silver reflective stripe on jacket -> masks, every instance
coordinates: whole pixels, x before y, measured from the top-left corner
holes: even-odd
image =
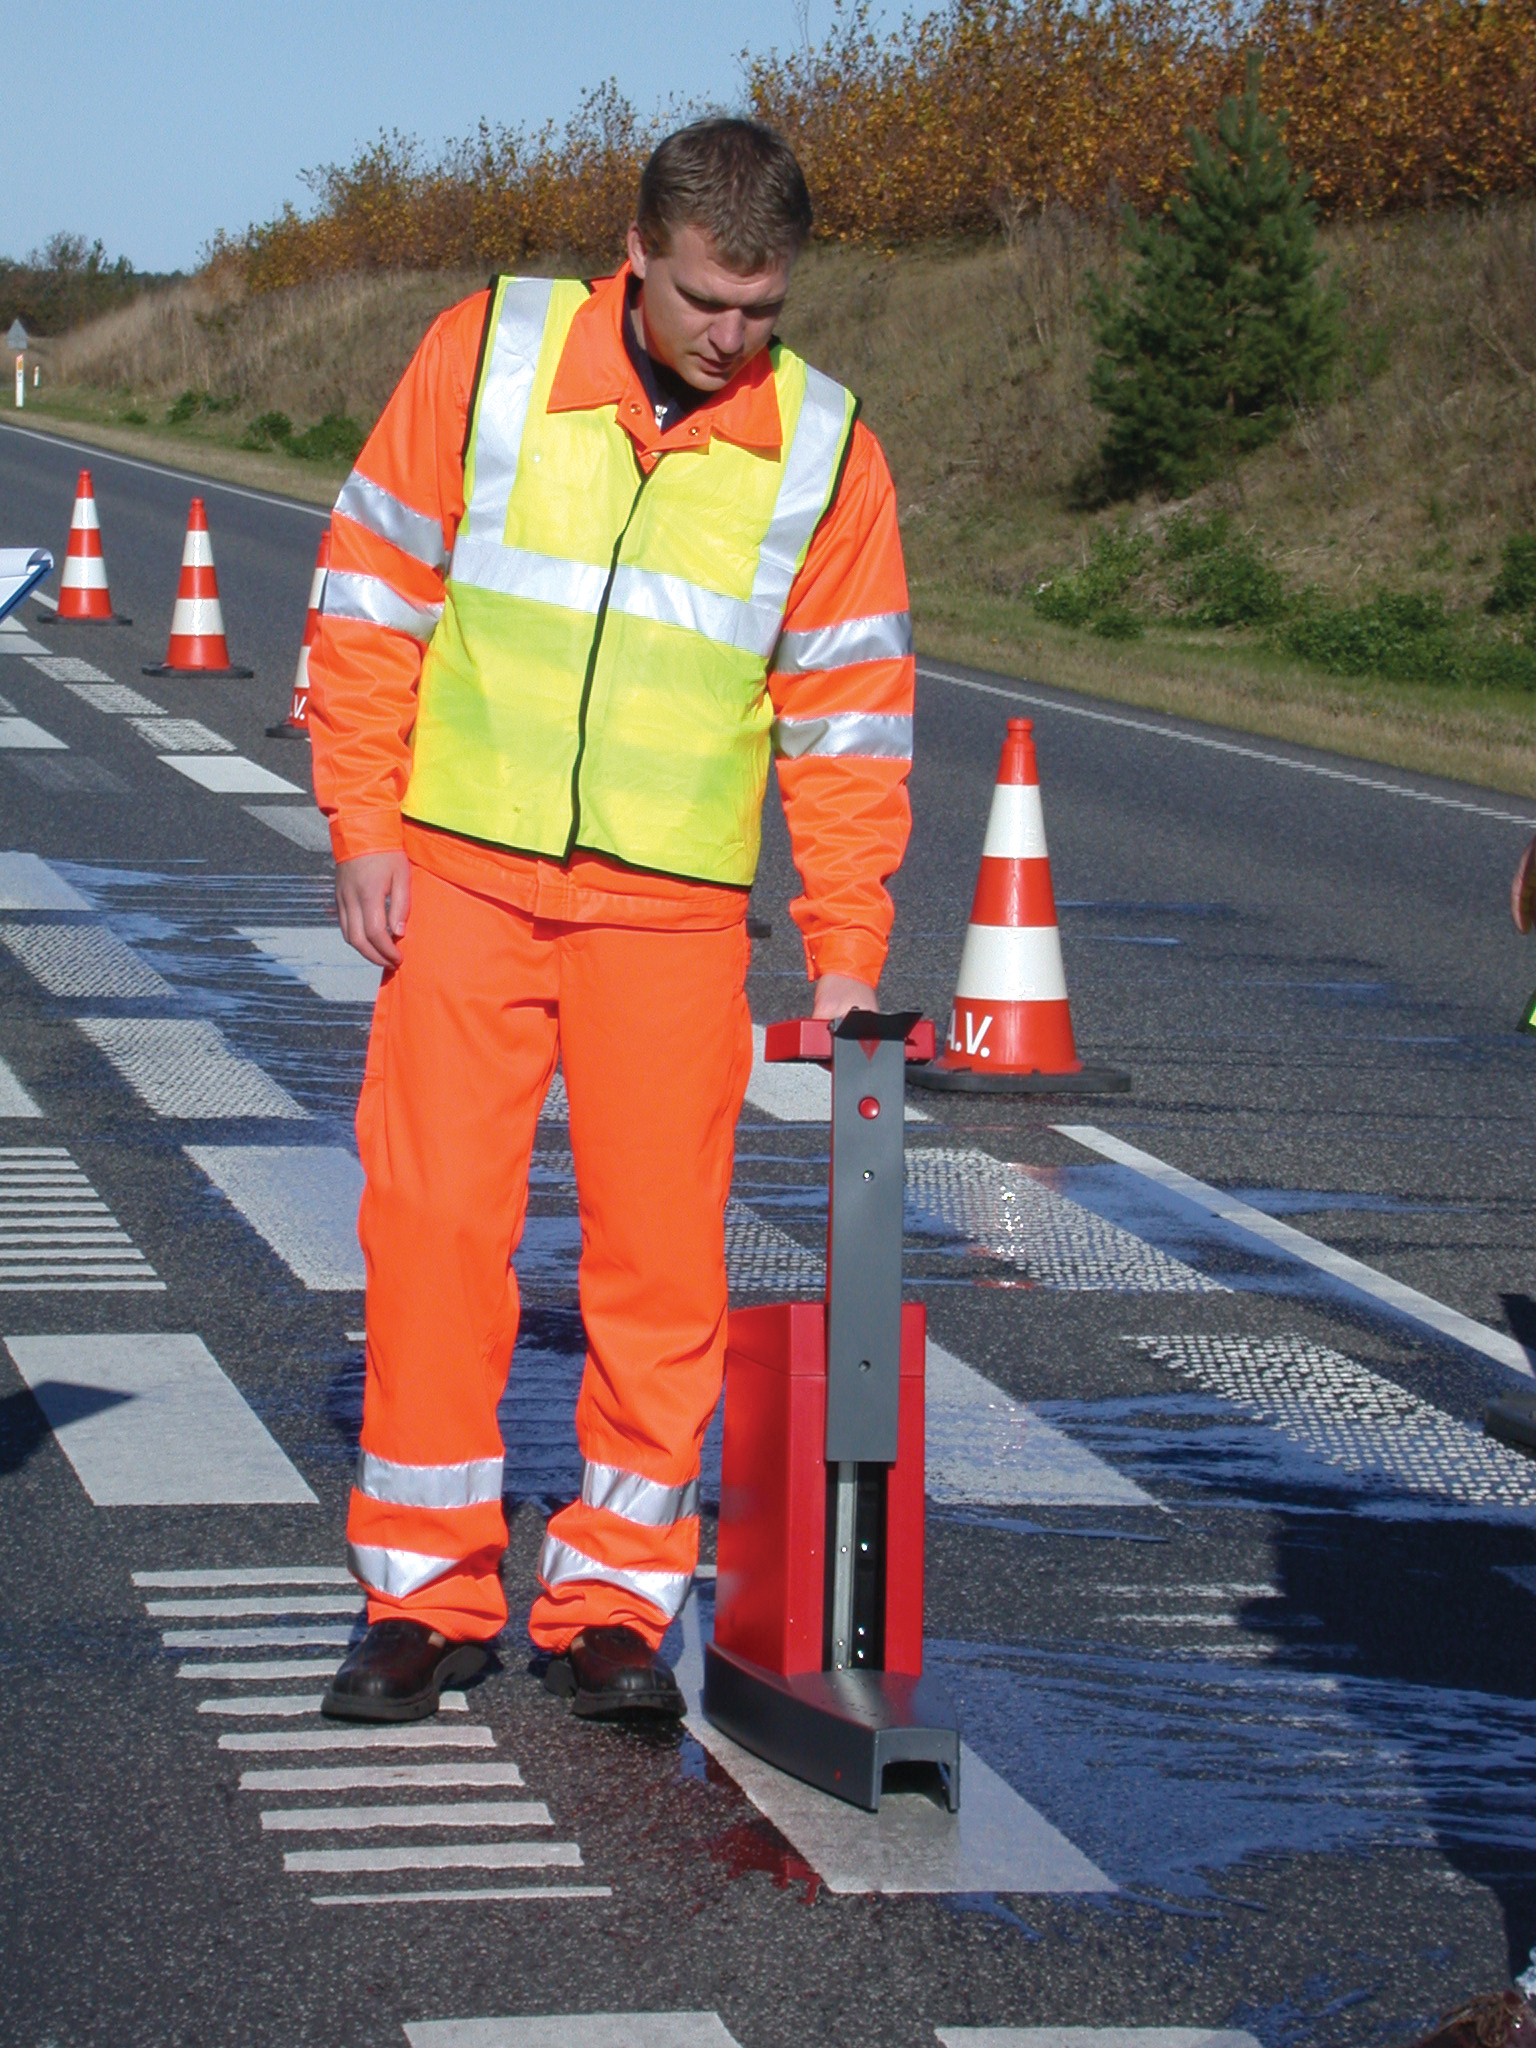
[[[503,536],[554,283],[547,279],[513,279],[507,284],[483,376],[474,436],[474,474],[471,494],[454,552],[452,573],[458,581],[474,582],[478,579],[461,571],[458,551],[464,537],[499,544]]]
[[[792,760],[813,756],[852,756],[911,759],[913,743],[913,718],[909,715],[865,713],[834,713],[817,717],[779,718],[772,727],[772,742],[777,753]]]
[[[456,581],[492,591],[596,615],[609,572],[604,568],[500,545],[498,541],[463,536],[456,542],[451,573]]]
[[[629,1570],[603,1565],[566,1543],[546,1535],[539,1559],[538,1576],[548,1590],[573,1582],[598,1582],[624,1588],[657,1609],[669,1620],[680,1611],[691,1585],[691,1575]]]
[[[355,1478],[356,1490],[372,1499],[396,1506],[431,1509],[452,1509],[497,1502],[501,1499],[504,1459],[495,1458],[440,1465],[418,1465],[397,1463],[360,1450]]]
[[[667,1486],[625,1469],[589,1462],[585,1463],[581,1499],[586,1505],[604,1510],[624,1519],[647,1527],[664,1528],[698,1512],[699,1482],[697,1478],[676,1486]]]
[[[770,673],[777,675],[794,675],[834,669],[877,660],[906,658],[913,650],[910,613],[900,611],[850,619],[831,626],[782,634],[775,650]]]
[[[331,569],[328,574],[322,603],[324,616],[356,620],[403,632],[424,642],[430,639],[442,610],[442,605],[419,607],[393,589],[386,581],[374,575]]]
[[[341,489],[333,509],[430,568],[441,569],[447,560],[441,526],[437,518],[417,511],[392,492],[354,469]]]
[[[800,559],[824,511],[843,446],[847,413],[845,390],[807,364],[806,388],[769,528],[762,545],[752,593],[752,605],[766,618],[782,621]]]
[[[399,1549],[348,1543],[348,1564],[353,1573],[367,1589],[391,1598],[404,1599],[460,1566],[461,1560]]]

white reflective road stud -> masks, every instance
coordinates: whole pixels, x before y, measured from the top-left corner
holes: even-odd
[[[87,912],[94,907],[79,891],[61,878],[50,865],[36,855],[27,851],[0,852],[0,911]]]
[[[309,806],[271,805],[245,805],[245,812],[305,851],[330,854],[332,850],[328,823],[320,811]]]
[[[830,1123],[831,1109],[831,1074],[818,1065],[793,1062],[768,1062],[764,1055],[766,1027],[755,1023],[752,1027],[753,1043],[753,1065],[746,1091],[746,1102],[778,1121]],[[905,1108],[905,1121],[921,1123],[932,1119],[909,1100]]]
[[[1353,1287],[1400,1314],[1528,1378],[1536,1377],[1536,1369],[1525,1349],[1514,1337],[1493,1329],[1224,1192],[1095,1127],[1062,1125],[1052,1127],[1060,1134],[1141,1175],[1226,1222]]]
[[[1039,785],[995,784],[982,857],[1012,859],[1046,858],[1048,853]]]
[[[0,717],[0,750],[35,751],[68,750],[66,743],[28,718],[16,716]]]
[[[972,923],[968,927],[956,981],[956,999],[981,1002],[1031,1002],[1064,1001],[1067,995],[1058,931],[1056,925],[1007,927]]]
[[[640,2013],[594,2013],[452,2019],[406,2023],[404,2030],[410,2048],[740,2048],[714,2010]]]
[[[27,1119],[40,1118],[44,1113],[18,1078],[8,1062],[0,1057],[0,1119]]]
[[[931,1339],[926,1350],[925,1484],[928,1497],[937,1502],[1001,1506],[1156,1507],[1157,1503],[1142,1489]]]
[[[302,795],[300,787],[240,754],[185,754],[167,753],[159,756],[162,762],[210,792],[221,794],[247,794]]]
[[[390,1846],[357,1849],[292,1851],[284,1853],[284,1869],[292,1874],[384,1873],[403,1870],[581,1868],[584,1860],[577,1843],[516,1841],[469,1844]]]
[[[356,1231],[364,1180],[357,1158],[345,1147],[287,1147],[188,1145],[186,1152],[308,1290],[327,1292],[363,1291],[367,1275]]]
[[[98,1506],[316,1504],[313,1492],[196,1334],[9,1336],[3,1341],[91,1500]]]
[[[162,757],[199,754],[234,754],[234,743],[198,721],[165,716],[155,717],[129,716],[127,723]]]
[[[260,1817],[262,1829],[268,1832],[362,1831],[376,1829],[503,1827],[548,1827],[554,1825],[547,1805],[537,1801],[466,1800],[447,1803],[406,1803],[262,1810]]]
[[[1256,2036],[1243,2031],[1184,2028],[1081,2027],[980,2027],[960,2026],[936,2028],[936,2038],[942,2048],[1261,2048]]]
[[[323,1002],[373,1004],[378,991],[382,969],[366,961],[349,945],[336,924],[289,927],[239,927],[239,935],[298,980],[304,981]]]
[[[253,1062],[233,1052],[215,1025],[203,1019],[80,1017],[77,1026],[104,1054],[155,1115],[179,1118],[223,1118],[306,1119],[309,1113]]]
[[[960,1814],[950,1815],[923,1793],[887,1793],[878,1814],[869,1814],[780,1773],[714,1730],[702,1715],[703,1640],[697,1598],[689,1598],[682,1617],[683,1649],[674,1672],[689,1705],[688,1730],[836,1894],[995,1892],[1044,1895],[1076,1895],[1114,1892],[1115,1884],[970,1749],[962,1744]]]
[[[49,994],[67,999],[102,998],[130,1001],[170,1001],[175,994],[170,983],[112,932],[100,925],[73,923],[0,924],[0,942]]]

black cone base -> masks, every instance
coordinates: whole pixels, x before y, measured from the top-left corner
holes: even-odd
[[[925,1066],[913,1064],[908,1070],[907,1080],[910,1086],[936,1091],[987,1094],[1018,1094],[1066,1096],[1130,1093],[1133,1079],[1129,1073],[1105,1066],[1086,1064],[1076,1073],[994,1073],[944,1065],[940,1059]]]
[[[295,725],[285,720],[265,729],[265,735],[270,738],[279,739],[306,739],[310,737],[307,727]]]
[[[255,671],[242,667],[230,667],[217,669],[172,667],[163,663],[142,666],[141,674],[152,677],[180,678],[197,680],[253,679]]]
[[[112,625],[129,626],[133,623],[131,616],[114,612],[109,618],[62,618],[56,613],[46,613],[34,619],[33,624],[42,627],[53,627],[59,625],[92,627]]]

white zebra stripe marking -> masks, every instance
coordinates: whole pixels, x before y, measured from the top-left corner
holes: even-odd
[[[103,1052],[126,1082],[156,1115],[174,1118],[219,1118],[306,1119],[309,1113],[255,1063],[234,1052],[213,1023],[200,1019],[82,1017],[75,1020],[82,1033]]]

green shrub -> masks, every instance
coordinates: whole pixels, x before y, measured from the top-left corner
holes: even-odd
[[[1146,536],[1099,530],[1091,536],[1089,562],[1078,572],[1066,572],[1038,586],[1032,600],[1035,611],[1044,618],[1063,625],[1081,627],[1120,605],[1126,591],[1143,567],[1150,546]],[[1131,637],[1121,632],[1107,637]]]
[[[1231,514],[1218,509],[1202,519],[1187,509],[1173,516],[1164,530],[1162,551],[1166,559],[1179,562],[1187,561],[1210,553],[1226,544],[1231,526]]]
[[[1503,544],[1500,571],[1487,601],[1489,612],[1526,612],[1536,609],[1536,532],[1525,531],[1510,535]]]
[[[1379,593],[1363,606],[1342,606],[1309,592],[1280,627],[1277,638],[1284,650],[1332,674],[1378,675],[1390,681],[1467,685],[1471,687],[1536,691],[1536,645],[1475,638],[1446,613],[1439,595]]]
[[[1098,613],[1091,622],[1091,630],[1097,636],[1112,641],[1129,641],[1141,638],[1144,633],[1144,626],[1140,617],[1126,605],[1112,604]]]
[[[280,411],[266,411],[251,421],[241,442],[242,447],[259,451],[270,450],[275,446],[288,443],[293,435],[293,424],[289,416]]]
[[[189,388],[173,401],[167,412],[167,425],[178,426],[189,423],[207,405],[209,393]]]
[[[301,459],[322,461],[339,460],[354,461],[367,437],[366,429],[357,421],[342,412],[330,412],[302,433],[290,435],[283,443],[288,453]]]
[[[1281,615],[1287,603],[1283,581],[1262,559],[1253,541],[1243,538],[1198,555],[1179,585],[1179,601],[1191,610],[1197,623],[1217,627],[1270,624]]]
[[[131,406],[121,414],[121,422],[132,425],[149,425],[149,416],[141,409],[136,406]]]

